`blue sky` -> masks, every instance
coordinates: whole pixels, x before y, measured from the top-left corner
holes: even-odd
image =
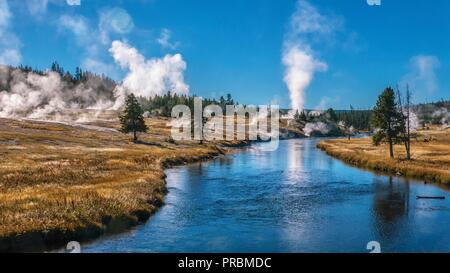
[[[310,0],[306,2],[316,16],[302,14],[297,0],[182,0],[137,0],[131,1],[81,0],[80,5],[70,5],[64,0],[6,0],[10,16],[5,24],[0,17],[0,50],[4,52],[14,49],[16,54],[0,57],[3,63],[21,63],[43,69],[48,67],[55,60],[72,71],[77,65],[105,73],[118,80],[130,75],[131,62],[120,67],[122,55],[113,57],[110,49],[113,41],[120,41],[134,49],[147,60],[161,60],[167,55],[180,54],[178,59],[163,64],[175,66],[176,80],[186,85],[190,93],[208,97],[216,97],[230,92],[241,103],[265,104],[276,101],[286,108],[291,105],[289,86],[285,80],[288,67],[282,62],[288,46],[296,47],[316,64],[321,64],[311,69],[293,65],[292,78],[305,76],[309,78],[300,89],[304,94],[300,104],[308,108],[348,108],[350,104],[360,108],[372,107],[380,91],[386,86],[410,83],[416,102],[422,102],[450,98],[450,83],[448,78],[450,66],[450,2],[446,0],[381,0],[381,6],[369,6],[365,0]],[[296,29],[290,24],[297,13],[300,26]],[[321,25],[304,30],[301,24],[317,23]]]

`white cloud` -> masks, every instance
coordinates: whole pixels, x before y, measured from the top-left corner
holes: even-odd
[[[11,31],[10,26],[12,15],[9,8],[8,2],[5,0],[0,0],[0,60],[0,64],[13,65],[18,65],[21,61],[22,57],[20,51],[21,43],[19,39],[14,32]]]
[[[9,26],[9,22],[11,17],[11,15],[8,4],[6,0],[0,0],[0,31],[3,32],[5,28]]]
[[[77,6],[81,5],[81,0],[21,0],[25,2],[25,5],[28,10],[30,14],[38,19],[41,19],[45,17],[43,17],[47,12],[49,5],[51,4],[59,6],[67,5],[72,6]]]
[[[86,41],[92,33],[89,29],[87,20],[83,17],[79,16],[75,16],[63,15],[59,18],[59,26],[68,30],[72,32],[80,42],[82,42]]]
[[[180,94],[187,94],[189,91],[189,87],[184,80],[184,73],[187,65],[180,54],[170,55],[169,53],[162,58],[152,58],[147,60],[143,55],[139,53],[137,49],[122,41],[113,41],[110,51],[114,59],[123,69],[127,69],[128,73],[123,81],[122,85],[118,90],[118,95],[123,97],[126,92],[133,92],[135,95],[147,97],[164,94],[169,91]]]
[[[16,65],[20,64],[21,60],[22,59],[21,54],[18,50],[14,49],[5,49],[0,55],[0,64],[5,64]]]
[[[303,110],[305,103],[305,96],[306,90],[313,79],[316,72],[322,72],[328,70],[328,65],[324,62],[318,60],[311,48],[311,44],[322,38],[332,35],[340,25],[339,21],[322,15],[315,7],[305,0],[299,0],[296,5],[296,9],[290,20],[290,27],[283,43],[282,62],[285,67],[284,77],[284,81],[289,89],[291,101],[291,108],[294,110]]]
[[[339,20],[329,18],[323,15],[311,4],[305,0],[299,0],[297,4],[296,10],[294,14],[292,15],[290,24],[292,30],[291,34],[297,35],[302,34],[329,34],[333,33],[340,24]]]
[[[47,10],[49,0],[26,0],[26,4],[29,12],[33,15],[40,15],[44,14]]]
[[[401,86],[409,85],[413,91],[419,94],[430,94],[436,91],[439,87],[438,80],[436,75],[436,71],[440,66],[440,62],[438,58],[434,56],[422,55],[418,55],[411,58],[409,63],[410,71],[409,73],[405,75],[401,81]]]
[[[171,40],[171,31],[168,29],[164,28],[161,32],[159,37],[158,37],[157,41],[163,48],[167,48],[172,50],[177,48],[178,47],[178,43],[177,42],[173,43],[169,40]]]

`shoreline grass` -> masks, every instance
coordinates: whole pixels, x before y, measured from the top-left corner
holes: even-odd
[[[349,140],[345,139],[330,140],[319,142],[316,146],[331,156],[339,159],[351,165],[383,173],[423,180],[427,182],[450,184],[450,131],[436,128],[431,130],[419,131],[416,138],[412,142],[412,160],[409,161],[405,159],[404,147],[400,145],[395,146],[396,157],[393,159],[389,158],[388,148],[385,144],[378,147],[372,145],[372,138],[353,139]]]

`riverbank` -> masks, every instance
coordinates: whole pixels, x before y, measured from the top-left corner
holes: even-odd
[[[409,161],[405,160],[405,150],[403,145],[395,145],[395,153],[396,157],[392,159],[389,157],[387,145],[382,145],[378,147],[372,145],[372,138],[327,140],[319,143],[317,147],[323,150],[328,154],[352,165],[359,167],[394,175],[403,176],[423,180],[428,182],[445,183],[450,183],[450,130],[435,127],[428,130],[417,131],[417,135],[412,142],[412,160]]]
[[[226,153],[226,147],[241,146],[246,143],[236,141],[199,144],[195,142],[173,142],[170,138],[170,130],[165,119],[146,119],[150,132],[140,136],[141,144],[130,143],[130,137],[118,132],[119,124],[115,121],[98,121],[94,123],[74,126],[68,124],[4,119],[0,120],[0,252],[36,252],[64,246],[68,241],[84,241],[93,239],[105,234],[118,233],[145,221],[163,204],[166,190],[164,169],[173,166],[210,159]]]

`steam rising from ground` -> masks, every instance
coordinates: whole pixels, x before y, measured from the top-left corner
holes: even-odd
[[[305,103],[305,91],[313,79],[316,72],[325,71],[328,69],[327,64],[316,59],[311,48],[311,41],[316,40],[320,36],[326,34],[331,34],[334,30],[333,23],[327,18],[318,12],[317,9],[305,0],[299,0],[294,13],[291,18],[289,30],[286,36],[283,44],[282,61],[285,67],[284,80],[289,90],[291,102],[291,107],[294,112],[297,110],[303,111]]]
[[[123,106],[125,96],[131,92],[138,96],[147,97],[164,94],[169,91],[180,94],[185,94],[189,93],[189,87],[184,81],[184,72],[186,68],[186,64],[180,54],[167,55],[162,58],[153,58],[148,60],[135,49],[126,43],[118,41],[113,41],[110,51],[115,61],[123,68],[128,69],[128,73],[121,84],[116,86],[116,84],[101,77],[90,75],[86,80],[76,84],[62,79],[60,74],[52,71],[39,74],[5,66],[0,66],[0,117],[7,118],[25,118],[45,120],[71,121],[76,120],[88,121],[88,117],[74,117],[74,111],[85,110],[97,111],[118,110]]]
[[[409,122],[410,130],[413,131],[413,132],[418,130],[420,126],[420,121],[418,116],[416,112],[412,111],[410,111],[409,116]]]
[[[284,80],[288,87],[290,93],[291,107],[294,110],[302,111],[304,109],[305,99],[305,91],[311,82],[316,71],[327,71],[327,65],[314,59],[312,55],[301,49],[298,46],[294,46],[285,50],[283,58],[283,64],[286,66]]]
[[[318,132],[323,135],[324,135],[328,134],[331,130],[330,125],[327,124],[323,122],[315,122],[313,123],[307,123],[304,128],[303,130],[306,136],[311,137],[314,132]]]
[[[113,90],[114,86],[107,86],[101,80],[101,78],[89,77],[85,82],[75,85],[62,80],[61,76],[55,72],[48,72],[43,75],[37,74],[33,72],[25,72],[19,69],[15,69],[5,66],[0,66],[0,117],[7,118],[20,118],[66,120],[73,111],[82,109],[93,110],[104,110],[110,108],[113,104],[113,94],[108,90]]]
[[[435,118],[440,119],[441,124],[446,127],[449,125],[450,125],[450,113],[448,109],[443,107],[441,107],[441,108],[433,112],[432,117]]]
[[[426,126],[431,124],[434,125],[442,125],[444,129],[449,128],[450,124],[450,101],[445,102],[439,102],[432,104],[426,104],[418,105],[413,108],[413,112],[415,113],[417,121],[416,123],[418,123],[417,127],[422,126]]]

